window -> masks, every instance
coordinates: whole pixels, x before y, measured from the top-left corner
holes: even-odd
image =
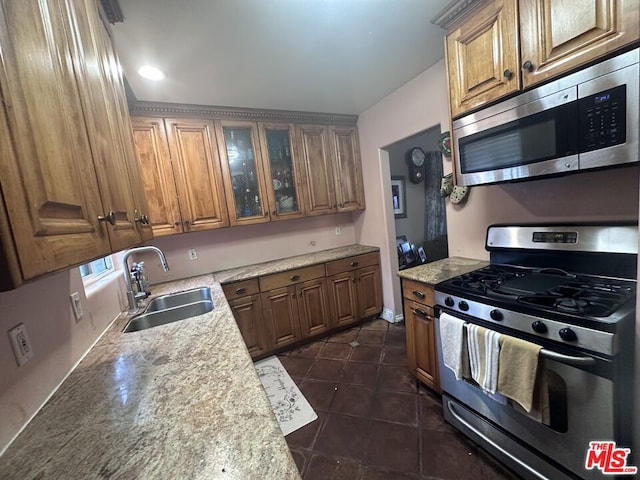
[[[80,266],[79,268],[81,276],[84,282],[90,281],[107,273],[113,270],[113,262],[111,256],[107,256],[102,258]]]

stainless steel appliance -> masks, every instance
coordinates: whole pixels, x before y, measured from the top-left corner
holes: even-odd
[[[461,118],[454,121],[452,135],[457,157],[456,178],[459,185],[472,185],[501,182],[532,177],[563,174],[588,169],[620,165],[638,161],[638,125],[640,112],[639,75],[639,49],[632,50]]]
[[[549,400],[549,418],[541,423],[508,402],[502,402],[486,394],[473,381],[457,380],[453,372],[443,362],[440,322],[435,323],[445,419],[527,479],[584,479],[603,478],[598,470],[585,470],[585,461],[590,441],[616,441],[619,446],[630,446],[632,421],[633,335],[635,317],[638,234],[637,225],[615,225],[578,225],[514,226],[496,225],[488,228],[486,243],[491,262],[489,266],[438,284],[435,288],[436,317],[444,312],[468,322],[541,345],[539,367],[545,370]]]

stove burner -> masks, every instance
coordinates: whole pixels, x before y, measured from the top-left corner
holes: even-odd
[[[463,293],[468,292],[498,300],[502,302],[524,304],[535,308],[584,317],[608,317],[630,299],[635,293],[635,285],[628,281],[583,275],[577,275],[554,268],[542,268],[536,269],[503,265],[491,265],[487,267],[454,278],[446,283]]]

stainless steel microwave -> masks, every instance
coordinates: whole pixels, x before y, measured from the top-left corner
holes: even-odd
[[[453,121],[452,137],[456,154],[456,178],[459,185],[476,185],[526,179],[638,162],[640,125],[639,48],[632,50],[558,79],[554,81]]]

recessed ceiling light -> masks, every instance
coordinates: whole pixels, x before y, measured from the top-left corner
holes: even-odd
[[[162,80],[165,76],[163,72],[156,67],[149,65],[144,65],[138,69],[139,75],[147,79],[155,81]]]

